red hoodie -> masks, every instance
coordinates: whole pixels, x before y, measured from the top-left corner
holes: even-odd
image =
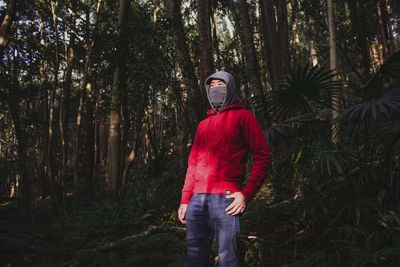
[[[253,197],[262,184],[267,174],[271,160],[271,154],[267,143],[260,126],[253,113],[244,107],[241,101],[227,106],[218,113],[213,109],[207,110],[207,117],[199,123],[189,157],[188,162],[188,167],[184,184],[182,191],[181,204],[188,204],[193,193],[212,193],[225,194],[228,189],[231,194],[240,190],[249,202]],[[250,176],[243,189],[241,185],[245,177],[246,167],[249,151],[253,158],[253,163]]]

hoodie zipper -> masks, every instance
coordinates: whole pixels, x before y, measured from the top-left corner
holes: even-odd
[[[219,112],[217,112],[217,113],[214,124],[214,130],[213,130],[215,133],[216,123],[216,122],[218,118]]]
[[[209,154],[209,150],[207,150],[206,161],[206,173],[204,177],[204,185],[206,191],[207,189],[207,178],[209,166],[208,164]],[[218,118],[219,112],[217,112],[217,116],[216,114],[214,121],[214,125],[213,129],[214,127],[212,134],[216,133],[215,132],[216,124]],[[208,141],[209,139],[207,135],[207,146],[209,145],[209,141]],[[208,129],[208,135],[210,134],[209,131],[211,129]]]
[[[207,188],[206,184],[207,180],[208,168],[208,158],[209,152],[207,148],[206,152],[207,150],[206,156],[206,160],[205,165],[206,163],[206,171],[204,176],[203,178],[204,190],[205,192]],[[206,147],[210,146],[209,145],[209,141],[210,129],[211,119],[208,125],[207,134],[207,136],[206,141],[207,139]]]

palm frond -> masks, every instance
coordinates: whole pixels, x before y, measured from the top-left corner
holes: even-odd
[[[267,98],[268,109],[272,113],[272,117],[276,120],[284,120],[297,115],[315,112],[322,108],[331,107],[331,98],[337,96],[341,96],[341,93],[339,92],[340,82],[336,81],[332,81],[332,77],[335,75],[333,70],[323,70],[319,65],[311,66],[309,63],[304,66],[298,66],[290,71],[279,83],[278,89],[270,92]]]
[[[367,119],[372,118],[375,120],[384,120],[382,119],[392,120],[397,113],[400,112],[400,88],[396,87],[383,94],[383,96],[377,99],[373,99],[350,107],[344,110],[334,121],[350,121],[358,123],[363,122]]]

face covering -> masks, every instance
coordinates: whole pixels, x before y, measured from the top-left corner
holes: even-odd
[[[224,101],[227,89],[227,87],[225,86],[214,86],[216,87],[209,88],[209,92],[210,100],[213,105],[214,108],[218,111],[220,110]]]

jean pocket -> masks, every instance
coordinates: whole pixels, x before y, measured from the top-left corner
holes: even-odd
[[[223,200],[225,202],[229,202],[229,203],[234,201],[234,200],[233,196],[232,198],[225,197],[228,195],[224,194],[219,194],[219,198]]]

